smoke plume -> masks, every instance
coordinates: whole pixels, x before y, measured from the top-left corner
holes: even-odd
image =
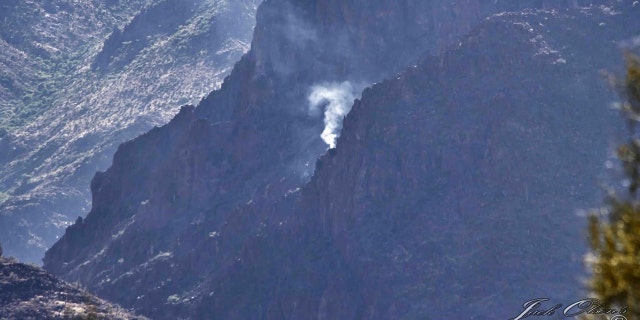
[[[331,83],[315,85],[311,88],[311,92],[308,97],[309,107],[309,114],[313,116],[319,116],[324,107],[324,121],[325,127],[320,137],[329,145],[329,148],[335,148],[337,139],[340,135],[344,118],[348,114],[359,91],[348,81],[340,83]]]

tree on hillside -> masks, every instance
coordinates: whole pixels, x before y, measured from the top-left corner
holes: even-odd
[[[589,242],[592,252],[586,261],[593,272],[589,283],[590,289],[603,306],[624,311],[624,318],[629,319],[640,319],[640,199],[637,192],[640,187],[640,133],[638,126],[640,119],[640,57],[627,53],[627,70],[625,78],[621,81],[614,82],[621,92],[622,100],[621,109],[629,124],[629,135],[626,142],[618,148],[617,153],[625,176],[624,185],[626,190],[609,196],[607,200],[606,215],[592,214],[589,219]]]

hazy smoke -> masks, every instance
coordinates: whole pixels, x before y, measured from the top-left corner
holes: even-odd
[[[324,106],[324,121],[325,127],[320,137],[328,144],[330,148],[335,148],[337,139],[340,135],[344,118],[349,112],[356,97],[358,92],[350,82],[346,81],[341,83],[331,83],[318,85],[314,85],[311,89],[311,93],[308,97],[309,107],[309,113],[313,116],[318,116]]]

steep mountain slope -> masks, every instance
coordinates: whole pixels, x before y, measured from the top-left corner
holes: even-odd
[[[153,317],[230,318],[393,318],[421,316],[443,317],[445,309],[468,297],[474,302],[460,311],[460,318],[503,316],[518,311],[528,295],[546,294],[564,298],[577,293],[579,286],[573,280],[581,268],[580,221],[572,212],[599,197],[593,185],[604,158],[577,162],[572,151],[584,156],[583,148],[605,155],[607,142],[600,129],[610,127],[610,118],[578,109],[600,110],[611,97],[597,75],[598,68],[611,67],[618,50],[612,40],[628,39],[636,24],[637,8],[626,2],[610,7],[497,15],[476,27],[457,21],[482,21],[485,14],[503,11],[508,5],[463,1],[444,6],[430,2],[394,1],[311,1],[303,3],[272,0],[259,8],[252,47],[219,89],[195,107],[186,107],[168,124],[120,146],[111,167],[92,181],[93,207],[86,219],[79,219],[45,256],[45,268],[71,281],[80,281],[98,294]],[[324,111],[343,108],[362,86],[393,75],[429,53],[444,52],[442,43],[453,45],[437,58],[429,58],[400,77],[369,89],[347,119],[344,136],[315,169],[314,160],[328,149],[320,134],[328,127],[316,106]],[[457,35],[475,30],[460,42],[446,31],[445,25],[460,26]],[[553,274],[541,272],[545,256],[560,266]],[[531,225],[542,220],[567,233],[539,229]],[[541,284],[533,284],[521,276],[529,271],[541,276]],[[557,244],[558,250],[536,256],[542,245]],[[531,285],[531,290],[511,293],[522,284]],[[318,93],[321,106],[307,99]],[[499,235],[494,228],[512,227]],[[513,249],[511,242],[521,245],[523,252]],[[521,1],[521,7],[541,6]]]
[[[144,317],[136,316],[121,308],[108,303],[62,281],[41,269],[33,266],[23,264],[0,258],[0,319],[116,319],[120,320],[131,319],[147,319]]]
[[[0,136],[0,146],[7,151],[0,156],[0,237],[9,253],[25,261],[39,262],[44,252],[78,216],[87,211],[90,205],[87,187],[95,171],[106,168],[117,145],[169,120],[181,104],[196,103],[207,93],[218,87],[233,65],[248,48],[258,0],[193,0],[187,1],[157,0],[151,1],[121,1],[86,3],[81,6],[65,5],[65,1],[55,1],[56,11],[52,13],[46,9],[50,1],[33,1],[32,6],[19,2],[5,12],[4,38],[23,41],[13,46],[16,58],[6,60],[20,65],[5,64],[3,70],[17,77],[31,77],[35,79],[11,79],[6,81],[15,87],[5,88],[8,94],[0,107],[8,115],[4,131]],[[53,52],[41,59],[36,50],[27,48],[33,41]],[[11,95],[22,97],[29,94],[37,107],[13,102]],[[27,35],[9,27],[14,24],[33,26]],[[42,20],[22,17],[30,9],[42,16]],[[20,112],[34,112],[27,117]],[[26,90],[16,85],[24,83]],[[32,60],[43,62],[28,64]]]
[[[271,208],[253,204],[237,212],[208,240],[206,227],[194,229],[189,246],[197,251],[184,260],[200,266],[200,283],[176,296],[196,305],[193,318],[219,317],[223,318],[424,319],[508,319],[522,312],[521,304],[533,297],[549,297],[554,303],[568,303],[581,298],[583,222],[574,210],[598,203],[597,177],[602,172],[610,135],[614,123],[604,107],[613,98],[598,74],[600,67],[614,67],[619,53],[611,39],[629,39],[637,28],[638,8],[624,7],[624,14],[611,15],[609,10],[594,9],[567,14],[532,12],[494,16],[443,57],[427,60],[398,77],[367,90],[347,118],[337,147],[320,160],[311,183]]]
[[[439,319],[450,317],[465,319],[507,319],[520,313],[522,303],[534,297],[550,297],[556,303],[567,303],[581,298],[582,219],[573,211],[598,203],[597,177],[603,168],[612,121],[604,108],[612,98],[597,73],[601,67],[614,67],[619,48],[609,41],[636,36],[638,9],[628,6],[622,15],[599,9],[563,15],[547,13],[506,14],[492,18],[440,59],[430,59],[398,77],[365,91],[348,116],[337,148],[322,159],[310,184],[271,210],[257,205],[242,211],[216,234],[215,240],[200,240],[199,260],[205,248],[210,248],[210,261],[218,261],[200,286],[184,293],[185,296],[200,294],[198,316],[277,318],[304,318]]]
[[[322,294],[315,296],[315,306],[322,309],[324,301],[332,301],[329,315],[349,307],[362,318],[417,318],[506,319],[521,313],[523,303],[535,297],[552,298],[553,304],[582,299],[583,218],[575,214],[576,210],[597,205],[600,198],[598,187],[615,124],[605,108],[614,99],[599,76],[599,69],[620,66],[618,47],[608,41],[637,37],[639,8],[628,6],[615,16],[599,9],[567,14],[529,12],[496,16],[470,35],[456,49],[406,72],[400,77],[367,90],[347,118],[337,149],[321,159],[312,182],[302,191],[295,212],[281,220],[300,221],[282,242],[293,241],[301,233],[312,239],[322,239],[331,245],[287,252],[315,252],[309,259],[335,255],[344,272],[329,278]],[[254,270],[286,268],[284,264],[266,258],[280,249],[277,244],[258,261],[267,263],[245,271],[243,262],[229,269],[244,271],[237,278],[268,277]],[[345,278],[354,285],[347,290],[338,286]],[[214,286],[217,292],[231,283]],[[290,302],[283,289],[283,301]],[[246,252],[256,252],[251,245]]]

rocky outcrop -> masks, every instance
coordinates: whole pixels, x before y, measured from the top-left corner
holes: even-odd
[[[122,68],[132,62],[135,58],[144,48],[149,47],[154,38],[162,34],[173,34],[182,26],[187,24],[197,8],[197,3],[193,1],[186,1],[169,0],[162,1],[141,10],[125,27],[121,32],[117,26],[105,41],[102,48],[95,57],[91,67],[102,70],[106,72],[108,69],[117,70]]]
[[[60,280],[54,276],[37,267],[19,263],[0,257],[0,319],[107,319],[130,320],[137,319],[142,320],[147,318],[134,315],[128,311],[95,297],[84,291]]]
[[[582,254],[580,220],[572,212],[598,199],[594,178],[600,173],[608,140],[600,129],[611,127],[611,118],[597,114],[611,97],[597,75],[598,68],[612,66],[618,49],[610,41],[630,38],[636,8],[626,3],[611,7],[502,13],[483,21],[483,13],[503,11],[502,4],[474,9],[446,21],[475,19],[480,24],[463,28],[471,33],[448,43],[446,51],[438,44],[451,35],[437,33],[432,23],[441,9],[431,2],[395,1],[271,1],[260,6],[251,51],[240,60],[222,86],[195,107],[185,107],[170,123],[120,146],[110,169],[96,175],[92,183],[93,207],[86,219],[79,219],[45,255],[45,268],[68,280],[81,282],[100,295],[155,318],[400,318],[441,317],[455,308],[455,318],[480,319],[514,316],[528,296],[551,295],[562,299],[577,294]],[[332,89],[364,86],[393,77],[365,91],[347,118],[336,148],[329,150],[321,137],[324,120],[309,113],[309,95],[318,86]],[[584,150],[593,150],[594,157],[584,157]],[[540,252],[551,245],[553,252]]]

